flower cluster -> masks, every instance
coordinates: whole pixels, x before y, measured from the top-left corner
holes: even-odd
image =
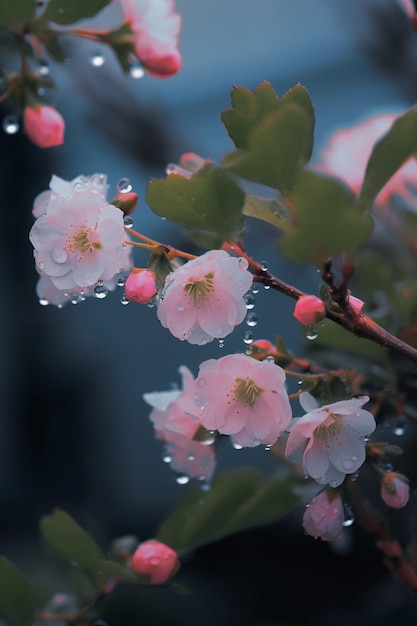
[[[94,294],[94,288],[103,289],[114,288],[118,276],[129,271],[131,267],[130,251],[127,245],[122,211],[106,201],[107,184],[105,175],[96,174],[90,177],[78,177],[69,183],[56,176],[52,177],[49,190],[40,194],[35,200],[33,212],[37,218],[30,232],[29,237],[33,245],[36,268],[41,277],[37,288],[38,294],[44,303],[61,305],[69,300],[83,299],[87,296]]]
[[[175,337],[193,344],[203,345],[217,338],[223,338],[231,333],[235,326],[243,321],[247,312],[244,296],[252,284],[252,275],[248,270],[248,262],[243,258],[236,258],[221,250],[212,250],[188,262],[168,275],[158,304],[157,315],[162,325],[170,330]]]

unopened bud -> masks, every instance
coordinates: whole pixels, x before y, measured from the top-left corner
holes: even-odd
[[[381,481],[381,497],[387,505],[393,508],[403,508],[407,503],[409,499],[409,486],[406,477],[394,472],[387,472]]]
[[[298,321],[305,325],[313,325],[322,320],[325,316],[325,307],[323,301],[316,296],[310,295],[300,297],[297,301],[293,314]]]
[[[138,202],[138,195],[133,191],[131,192],[122,192],[117,194],[113,199],[111,203],[122,211],[125,215],[130,215],[134,210]]]
[[[163,584],[169,580],[178,570],[180,565],[177,553],[167,545],[156,540],[150,540],[141,544],[134,553],[131,560],[131,568],[134,573],[147,577],[152,584]]]
[[[155,273],[150,270],[143,270],[139,272],[133,272],[127,277],[125,285],[125,292],[128,299],[141,304],[146,304],[156,295],[157,289]]]

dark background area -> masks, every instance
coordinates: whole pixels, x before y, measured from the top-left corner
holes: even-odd
[[[315,0],[237,0],[202,2],[177,0],[178,11],[184,16],[181,43],[184,65],[180,75],[163,82],[146,76],[139,81],[123,77],[109,51],[102,49],[107,61],[99,69],[88,63],[97,46],[67,41],[73,59],[63,66],[52,65],[51,73],[60,88],[51,96],[66,120],[66,143],[61,147],[42,152],[21,134],[0,136],[2,162],[0,183],[3,217],[0,239],[3,297],[0,309],[0,390],[1,398],[0,443],[0,552],[12,558],[36,582],[49,585],[63,574],[63,567],[41,544],[37,529],[40,516],[58,506],[70,512],[105,547],[113,537],[133,532],[145,541],[189,488],[177,485],[174,473],[161,461],[162,445],[155,439],[142,394],[179,383],[178,367],[185,363],[195,374],[201,361],[224,354],[215,344],[199,348],[177,342],[157,321],[154,310],[136,305],[120,306],[121,289],[102,301],[93,300],[59,309],[40,306],[35,295],[36,276],[28,233],[33,222],[31,210],[35,196],[48,187],[52,173],[69,180],[80,174],[107,173],[111,198],[121,177],[128,177],[142,200],[134,216],[135,228],[152,237],[180,247],[188,245],[182,231],[153,215],[144,202],[147,180],[164,175],[165,165],[190,150],[218,162],[232,146],[220,122],[219,113],[229,106],[229,93],[233,83],[252,88],[267,78],[280,95],[299,81],[309,89],[317,111],[316,160],[321,146],[337,127],[357,122],[373,112],[399,111],[414,103],[417,95],[417,38],[396,0]],[[110,626],[134,624],[272,626],[290,625],[415,624],[417,609],[413,596],[390,577],[372,540],[355,524],[346,530],[342,540],[330,545],[303,535],[300,510],[277,523],[240,534],[196,551],[185,560],[177,577],[192,593],[184,596],[167,589],[120,587],[101,605],[102,614]],[[293,305],[278,293],[260,292],[255,308],[260,321],[254,330],[256,338],[272,337],[277,331],[285,336],[290,349],[303,351],[305,337],[291,314]],[[247,250],[287,281],[312,293],[320,280],[316,270],[280,260],[275,253],[275,235],[266,228],[251,226]],[[276,464],[264,450],[236,451],[226,445],[219,459],[218,471],[246,465],[273,472]],[[243,351],[244,323],[225,342],[226,351]],[[393,512],[397,524],[409,522],[402,512]],[[406,433],[411,451],[414,432]]]

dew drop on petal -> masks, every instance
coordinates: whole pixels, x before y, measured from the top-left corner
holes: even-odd
[[[252,345],[249,345],[247,349],[245,350],[245,354],[249,356],[253,353],[253,349]]]
[[[244,298],[245,304],[247,309],[250,310],[254,308],[255,306],[255,299],[252,294],[248,294],[244,296]]]
[[[64,249],[56,247],[57,248],[53,248],[51,252],[51,256],[54,262],[61,264],[66,262],[68,257],[66,252]]]
[[[201,388],[203,388],[206,384],[206,380],[203,378],[199,377],[197,380],[197,386]]]
[[[253,312],[249,312],[246,318],[246,324],[251,327],[253,327],[257,325],[258,321],[258,319],[255,313]]]
[[[254,337],[252,332],[248,331],[247,330],[244,334],[243,339],[244,343],[248,345],[252,343],[254,341]]]
[[[239,444],[235,442],[233,442],[232,445],[234,449],[239,450],[244,449],[242,448],[244,447]]]
[[[44,298],[40,298],[39,300],[39,304],[43,306],[47,306],[49,303],[49,301],[48,300]]]
[[[100,51],[94,51],[90,56],[90,63],[95,67],[100,67],[104,64],[105,60],[104,56],[103,55]]]
[[[101,284],[102,285],[97,284],[94,288],[93,292],[95,297],[99,299],[104,299],[108,294],[108,290],[105,286]]]
[[[171,463],[172,461],[172,457],[168,455],[166,455],[162,457],[163,462],[166,463]]]
[[[185,309],[184,305],[183,304],[179,304],[177,305],[177,309],[179,312],[183,312]]]
[[[2,124],[3,129],[6,134],[11,135],[15,134],[19,131],[20,127],[18,119],[16,115],[12,114],[9,114],[4,117]]]
[[[121,299],[120,301],[122,305],[126,305],[129,304],[130,300],[129,299],[126,295],[127,294],[124,294]]]
[[[190,479],[189,476],[184,475],[176,478],[176,482],[180,485],[184,485],[188,483]]]
[[[132,186],[128,178],[123,178],[118,181],[117,185],[117,189],[119,193],[127,193],[131,192],[133,187]]]
[[[133,226],[133,219],[129,216],[125,216],[123,220],[125,228],[132,228]]]
[[[197,407],[203,410],[207,402],[207,397],[206,397],[198,393],[194,395],[194,402]]]
[[[143,77],[145,73],[143,67],[139,61],[135,59],[130,65],[129,70],[129,74],[132,78],[137,79],[139,79]]]
[[[195,455],[190,453],[189,455],[188,453],[187,459],[190,461],[194,461],[195,459]]]
[[[244,257],[240,257],[238,261],[238,262],[240,269],[245,270],[248,268],[248,261]]]
[[[265,362],[274,364],[275,360],[274,362],[274,357],[270,355],[268,355],[264,360]]]
[[[352,469],[354,465],[354,462],[350,459],[346,459],[342,461],[342,467],[347,471]]]
[[[311,341],[315,340],[316,339],[318,335],[317,328],[313,325],[306,325],[304,330],[306,338]]]

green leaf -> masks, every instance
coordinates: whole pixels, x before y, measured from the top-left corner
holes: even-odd
[[[117,57],[122,68],[125,72],[129,71],[131,64],[130,59],[131,55],[136,56],[135,49],[135,39],[134,34],[128,22],[126,23],[119,28],[108,32],[102,37],[102,41],[112,47]]]
[[[165,179],[151,180],[147,188],[146,200],[154,212],[187,229],[216,234],[222,241],[233,240],[239,237],[243,224],[242,208],[244,203],[245,194],[224,169],[206,165],[189,179],[179,175],[170,175]]]
[[[278,189],[286,196],[294,189],[299,169],[307,162],[310,157],[313,144],[313,129],[310,118],[305,109],[301,105],[294,103],[285,103],[277,111],[268,115],[254,128],[249,137],[247,150],[237,150],[225,156],[223,160],[225,166],[237,174],[248,180]]]
[[[34,15],[36,8],[36,0],[0,0],[0,25],[2,25],[14,28],[18,27],[21,23],[30,19]]]
[[[0,555],[0,616],[9,621],[14,626],[24,626],[32,622],[35,616],[35,611],[37,607],[37,598],[35,590],[14,564],[9,561],[6,557]]]
[[[48,20],[61,25],[67,25],[85,19],[93,17],[112,1],[110,0],[50,0],[43,15],[44,19]]]
[[[414,107],[398,118],[397,118],[389,131],[374,147],[368,163],[361,191],[359,196],[358,205],[362,211],[367,210],[371,205],[377,195],[393,175],[402,165],[406,161],[411,157],[417,155],[417,107]]]
[[[249,217],[253,217],[259,220],[270,224],[284,231],[289,231],[293,229],[290,219],[290,214],[286,206],[276,198],[268,199],[259,197],[250,193],[245,193],[245,202],[242,210],[243,214]]]
[[[280,99],[269,82],[264,81],[253,92],[243,87],[234,87],[231,96],[232,108],[221,113],[221,119],[236,147],[242,149],[250,149],[249,137],[251,133],[268,114],[275,112],[282,104],[295,103],[303,107],[310,118],[314,129],[314,109],[309,95],[306,89],[299,84],[292,88]]]
[[[373,228],[372,218],[368,215],[363,216],[355,206],[355,196],[349,189],[335,178],[328,177],[309,171],[304,171],[299,177],[296,190],[291,196],[293,217],[296,225],[292,232],[284,233],[279,243],[279,250],[284,257],[297,262],[317,264],[320,268],[325,259],[332,255],[344,254],[351,256],[369,237]]]
[[[250,527],[276,521],[298,504],[299,500],[292,490],[290,480],[286,479],[268,481],[258,472],[248,469],[243,469],[219,476],[213,482],[211,490],[203,495],[199,488],[189,494],[176,510],[164,523],[157,534],[157,538],[179,552],[183,552],[217,540],[227,535],[241,531]]]

